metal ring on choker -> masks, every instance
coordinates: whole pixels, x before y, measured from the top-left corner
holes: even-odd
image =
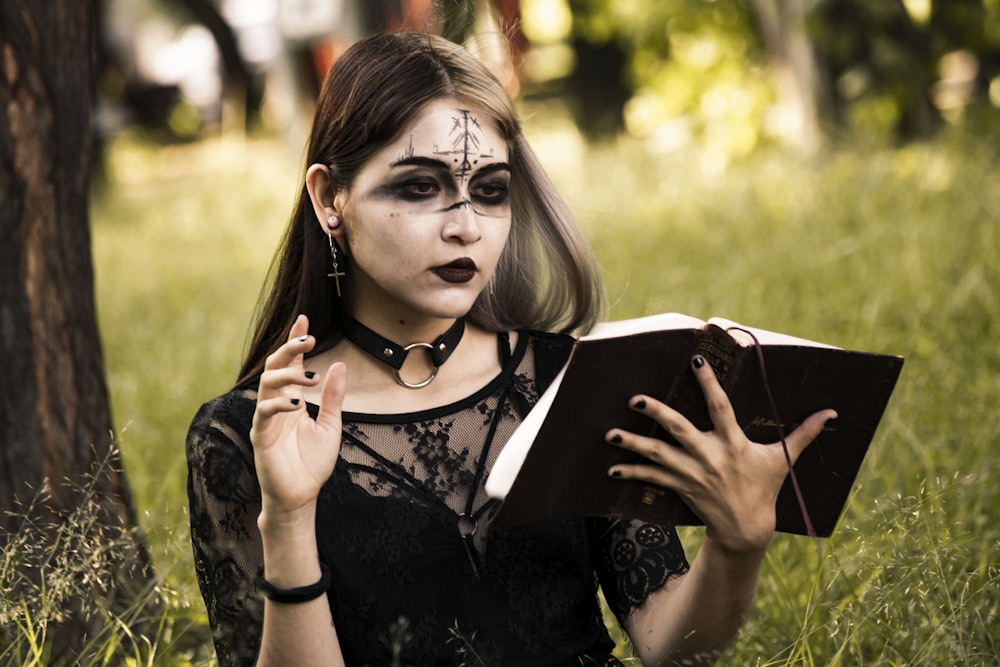
[[[413,389],[421,388],[430,384],[435,379],[440,365],[434,365],[429,376],[425,380],[415,383],[410,383],[403,379],[399,369],[394,369],[394,376],[397,382],[405,387]],[[422,342],[417,342],[404,347],[404,352],[408,353],[412,349],[418,347],[423,347],[433,351],[434,347],[431,344]]]
[[[443,334],[430,343],[424,342],[417,342],[404,346],[399,345],[377,333],[354,319],[350,321],[343,331],[344,337],[375,358],[388,365],[393,369],[395,382],[409,389],[417,389],[427,386],[435,379],[441,365],[445,363],[459,343],[464,333],[464,318],[458,318],[452,326]],[[400,371],[410,350],[416,348],[426,348],[432,360],[433,369],[428,377],[416,383],[408,382],[402,378]]]

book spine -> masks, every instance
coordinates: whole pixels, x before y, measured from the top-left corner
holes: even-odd
[[[738,354],[743,348],[725,331],[714,325],[708,325],[700,335],[692,355],[701,355],[713,369],[721,386],[729,393],[737,378],[745,355]],[[665,401],[668,405],[686,416],[698,430],[706,431],[714,429],[701,387],[692,370],[688,367],[679,377]],[[658,435],[678,444],[673,438],[663,432]]]

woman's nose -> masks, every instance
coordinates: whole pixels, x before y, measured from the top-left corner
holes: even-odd
[[[463,243],[472,243],[479,240],[481,233],[476,213],[470,200],[464,198],[444,210],[448,217],[443,229],[443,234],[446,240],[454,240]]]

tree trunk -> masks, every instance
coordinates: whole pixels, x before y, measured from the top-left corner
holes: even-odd
[[[776,128],[783,137],[808,152],[815,150],[819,145],[821,137],[818,108],[818,96],[820,89],[817,79],[817,68],[813,51],[806,32],[806,4],[804,0],[753,0],[764,40],[769,53],[774,73],[778,103],[780,127]]]
[[[93,52],[94,13],[91,0],[0,0],[0,379],[0,548],[26,523],[21,508],[45,488],[51,540],[59,522],[86,501],[81,492],[89,485],[96,508],[92,542],[80,546],[99,550],[100,540],[125,539],[136,548],[118,555],[113,580],[76,588],[78,601],[95,595],[110,601],[145,587],[151,579],[146,553],[136,533],[127,485],[111,443],[111,418],[95,309],[88,208],[91,137],[90,117],[94,71]],[[96,621],[68,599],[72,619],[54,635],[56,656],[72,655],[73,647],[62,642],[79,642],[94,634]],[[36,569],[27,578],[49,576]]]

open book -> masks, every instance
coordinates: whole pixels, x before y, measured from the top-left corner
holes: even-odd
[[[807,416],[829,407],[839,414],[801,455],[794,468],[805,509],[818,536],[829,536],[839,519],[860,466],[902,369],[903,357],[852,351],[715,318],[706,322],[688,316],[670,313],[602,324],[576,342],[569,361],[499,454],[485,486],[488,494],[504,501],[493,519],[493,526],[502,527],[536,520],[580,516],[635,518],[665,525],[699,525],[703,523],[674,491],[639,481],[608,478],[607,471],[613,464],[639,462],[640,456],[605,443],[605,432],[615,427],[677,443],[654,422],[628,408],[629,397],[641,393],[658,398],[686,416],[699,430],[712,430],[703,394],[690,366],[692,356],[699,353],[711,364],[733,405],[738,421],[751,442],[779,443],[781,429],[786,436]],[[776,502],[778,531],[807,534],[808,523],[789,477]],[[769,400],[763,377],[767,377],[776,413]],[[760,344],[764,373],[754,338]]]

